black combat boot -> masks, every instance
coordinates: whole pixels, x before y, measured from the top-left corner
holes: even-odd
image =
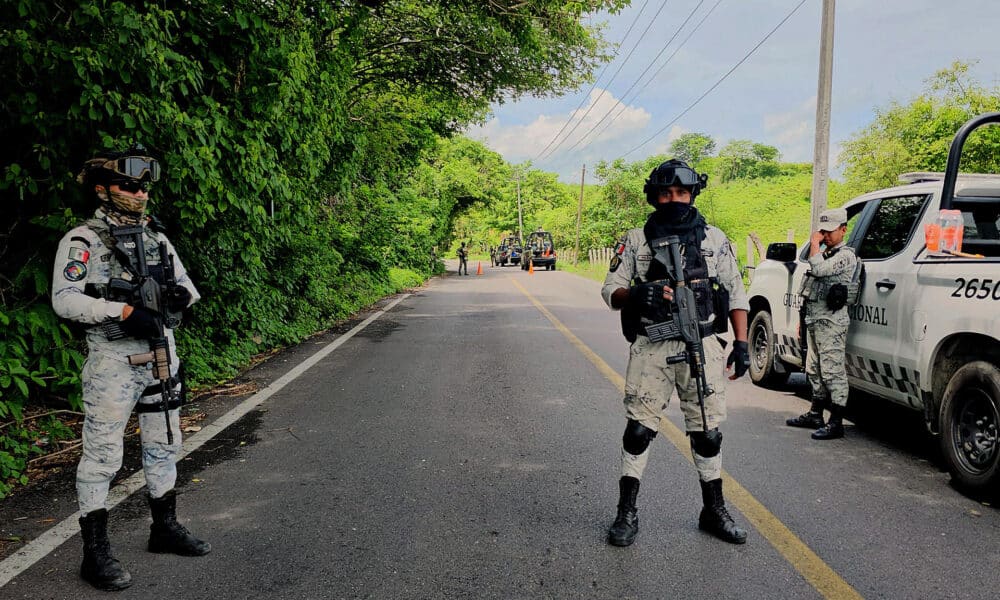
[[[834,404],[829,407],[831,415],[827,423],[822,427],[818,429],[811,435],[812,439],[819,440],[823,440],[836,439],[844,437],[843,414],[843,407]]]
[[[743,529],[738,527],[729,513],[725,506],[721,479],[716,479],[708,482],[700,481],[704,505],[699,518],[699,529],[707,532],[722,540],[735,544],[742,544],[746,542],[747,532]]]
[[[79,518],[84,545],[84,554],[80,573],[82,578],[96,588],[107,591],[115,591],[128,588],[132,582],[130,573],[123,566],[113,555],[107,533],[108,512],[105,508],[87,514]]]
[[[640,479],[628,476],[622,476],[619,481],[620,493],[617,516],[608,533],[608,543],[617,546],[628,546],[632,544],[638,532],[639,527],[636,504],[638,489],[639,491]]]
[[[156,499],[148,497],[153,520],[148,545],[148,551],[156,553],[171,553],[183,556],[201,556],[211,552],[211,545],[194,537],[186,528],[177,522],[176,515],[176,495],[174,490],[169,490],[163,497]]]
[[[797,417],[786,419],[786,425],[793,427],[806,428],[815,430],[824,426],[823,411],[826,406],[825,400],[813,399],[811,407],[809,411]]]

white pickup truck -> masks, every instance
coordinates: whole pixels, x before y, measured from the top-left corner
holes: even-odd
[[[992,113],[970,120],[955,134],[945,174],[915,173],[900,177],[909,184],[863,195],[845,204],[849,219],[848,241],[864,264],[866,275],[858,304],[849,308],[850,318],[846,352],[846,369],[851,387],[923,412],[929,430],[938,436],[953,479],[959,486],[974,492],[1000,492],[1000,256],[1000,175],[958,175],[962,147],[970,132],[982,125],[1000,122],[1000,113]],[[779,243],[768,246],[767,257],[755,270],[749,290],[751,377],[759,386],[780,383],[789,371],[803,368],[804,345],[800,336],[800,282],[808,266],[805,248]],[[964,219],[963,252],[983,257],[940,255],[926,251],[924,225],[935,220],[940,209],[959,209]]]

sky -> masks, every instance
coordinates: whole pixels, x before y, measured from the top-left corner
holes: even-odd
[[[622,158],[631,162],[667,152],[671,141],[688,131],[709,134],[720,148],[730,141],[746,139],[778,147],[783,162],[813,161],[822,0],[635,0],[618,15],[599,14],[587,19],[590,25],[604,24],[603,39],[617,45],[617,58],[595,70],[595,81],[559,98],[524,98],[495,105],[487,122],[466,131],[515,165],[530,162],[535,169],[558,173],[561,181],[579,183],[583,165],[591,174],[597,162]],[[830,144],[830,176],[839,177],[837,159],[841,144],[873,121],[876,111],[894,101],[905,103],[926,90],[928,77],[957,61],[974,62],[970,75],[988,88],[1000,86],[1000,6],[993,0],[956,0],[946,3],[928,0],[837,0],[835,18]],[[787,17],[786,21],[724,80],[724,76]],[[697,99],[718,83],[701,101]]]

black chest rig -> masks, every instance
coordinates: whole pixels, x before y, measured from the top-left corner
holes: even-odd
[[[684,220],[679,223],[667,222],[659,213],[653,212],[642,229],[648,246],[652,249],[654,240],[669,236],[679,236],[682,246],[683,273],[688,286],[695,294],[698,316],[704,331],[713,330],[717,333],[724,333],[728,328],[728,294],[714,278],[710,278],[708,264],[701,250],[702,243],[706,238],[706,222],[693,206]],[[674,317],[668,309],[654,314],[645,314],[630,308],[624,308],[621,313],[622,329],[627,340],[633,343],[645,324],[670,320]],[[636,282],[640,283],[664,280],[669,278],[667,267],[654,256],[645,274],[637,275]]]
[[[695,293],[699,321],[706,322],[711,320],[715,312],[713,288],[715,283],[710,279],[708,266],[700,248],[706,237],[706,224],[703,217],[692,207],[687,218],[680,223],[665,223],[658,213],[652,213],[643,228],[647,244],[652,248],[654,240],[673,235],[678,236],[681,241],[684,278],[687,284]],[[663,280],[669,278],[666,265],[654,256],[643,279],[646,282]]]

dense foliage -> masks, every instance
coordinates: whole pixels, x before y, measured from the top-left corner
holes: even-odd
[[[0,422],[0,489],[23,476],[25,460],[33,450],[30,432],[19,424],[26,402],[79,405],[80,332],[55,319],[48,298],[55,247],[63,232],[93,212],[94,202],[72,179],[82,163],[99,149],[120,149],[137,140],[156,152],[165,166],[165,178],[153,189],[153,211],[164,221],[182,259],[204,296],[177,337],[193,380],[208,383],[231,375],[256,353],[296,341],[432,270],[432,248],[447,244],[453,215],[475,200],[489,200],[491,187],[475,177],[478,148],[444,141],[466,124],[482,118],[491,104],[526,94],[557,94],[588,79],[605,52],[598,32],[582,25],[584,14],[621,7],[622,0],[503,0],[479,1],[355,0],[315,4],[299,0],[159,1],[67,0],[59,3],[11,0],[0,5],[1,101],[4,107],[0,153],[0,196],[6,209],[0,217],[0,321],[7,333],[0,343]]]

